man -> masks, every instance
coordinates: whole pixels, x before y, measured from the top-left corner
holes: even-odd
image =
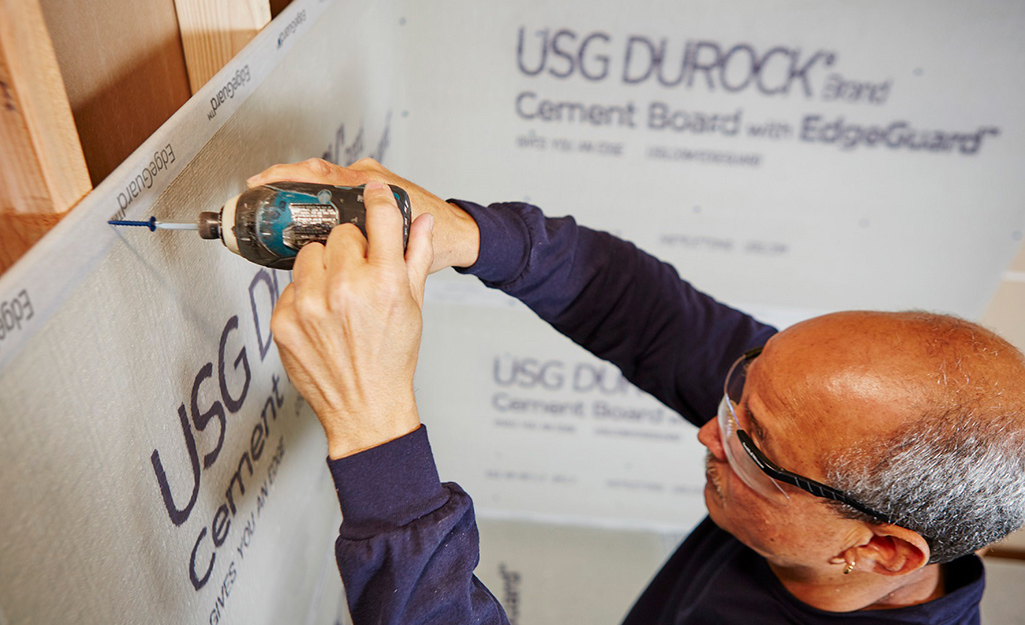
[[[922,313],[839,313],[802,322],[780,333],[695,291],[670,268],[626,242],[576,225],[572,218],[548,219],[529,204],[447,203],[368,160],[344,170],[321,161],[275,166],[249,181],[255,185],[286,178],[353,185],[377,181],[398,184],[409,192],[416,215],[407,251],[402,257],[400,219],[393,199],[382,183],[366,187],[368,241],[352,226],[338,226],[325,246],[305,246],[295,263],[294,281],[282,294],[271,325],[289,377],[320,418],[344,519],[335,549],[354,623],[501,623],[507,620],[494,597],[472,575],[479,543],[470,498],[454,484],[440,484],[411,389],[419,342],[424,281],[428,273],[451,265],[521,299],[551,325],[605,360],[613,361],[633,383],[700,427],[699,440],[709,449],[705,493],[710,519],[703,521],[664,566],[627,616],[626,623],[977,623],[984,571],[974,552],[1021,526],[1025,519],[1025,363],[1022,354],[991,332],[959,319]]]

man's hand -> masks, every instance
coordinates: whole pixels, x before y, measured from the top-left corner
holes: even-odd
[[[424,284],[433,260],[431,215],[420,215],[411,225],[408,247],[403,257],[402,218],[390,189],[380,182],[367,184],[364,195],[368,241],[352,223],[334,227],[326,244],[308,243],[299,252],[293,270],[293,281],[282,293],[272,315],[271,328],[289,379],[317,414],[326,434],[331,459],[343,458],[400,437],[420,427],[412,385],[421,336]]]
[[[397,185],[405,190],[410,198],[413,218],[427,212],[434,216],[434,245],[435,255],[430,273],[449,267],[467,267],[476,262],[479,250],[479,231],[473,219],[457,206],[448,203],[420,187],[394,174],[372,159],[365,158],[347,167],[341,167],[320,159],[310,159],[299,163],[274,165],[246,181],[250,187],[284,180],[321,183],[345,186],[357,186],[374,181]]]

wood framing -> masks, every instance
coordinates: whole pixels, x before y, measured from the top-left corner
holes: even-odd
[[[270,21],[271,13],[269,0],[229,0],[214,3],[203,0],[175,0],[176,8],[191,88],[194,93],[201,87],[240,50]]]
[[[46,21],[93,185],[98,185],[191,97],[174,0],[104,0],[100,2],[82,2],[78,0],[39,0]]]
[[[10,265],[57,221],[56,215],[64,213],[92,188],[61,75],[38,0],[0,0],[0,273]]]

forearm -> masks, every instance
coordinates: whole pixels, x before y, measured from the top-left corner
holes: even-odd
[[[680,279],[675,269],[618,238],[577,225],[572,218],[547,218],[534,206],[518,203],[498,204],[485,208],[466,202],[456,202],[477,220],[481,232],[479,261],[468,270],[489,285],[520,299],[543,319],[594,354],[617,365],[631,381],[698,425],[709,417],[722,394],[721,382],[734,358],[750,346],[763,343],[775,330],[711,299]]]
[[[335,226],[325,244],[307,244],[297,254],[292,280],[279,297],[271,318],[271,329],[289,379],[315,412],[327,436],[331,468],[344,518],[335,550],[355,623],[506,623],[500,606],[472,575],[478,559],[478,538],[470,499],[455,485],[441,485],[425,433],[419,424],[412,384],[421,334],[424,282],[433,265],[433,224],[451,217],[442,227],[453,240],[451,256],[441,262],[474,262],[474,226],[461,211],[370,162],[346,170],[315,159],[299,164],[275,166],[250,180],[251,185],[278,179],[302,179],[348,185],[365,184],[366,237],[352,223]],[[418,213],[408,230],[408,245],[403,249],[403,221],[392,192],[383,182],[404,184]]]
[[[411,625],[432,623],[463,624],[499,624],[508,622],[499,603],[473,575],[478,559],[478,536],[471,499],[457,485],[440,483],[424,427],[408,435],[354,456],[329,462],[343,514],[343,521],[336,545],[336,556],[354,624],[370,623]]]

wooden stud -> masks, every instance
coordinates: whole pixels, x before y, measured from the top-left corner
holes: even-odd
[[[271,13],[269,0],[224,0],[216,2],[205,0],[175,0],[182,41],[192,92],[196,92],[239,51],[270,21]]]
[[[91,189],[90,180],[56,58],[38,0],[0,0],[0,251],[0,273],[36,241],[42,234]]]

